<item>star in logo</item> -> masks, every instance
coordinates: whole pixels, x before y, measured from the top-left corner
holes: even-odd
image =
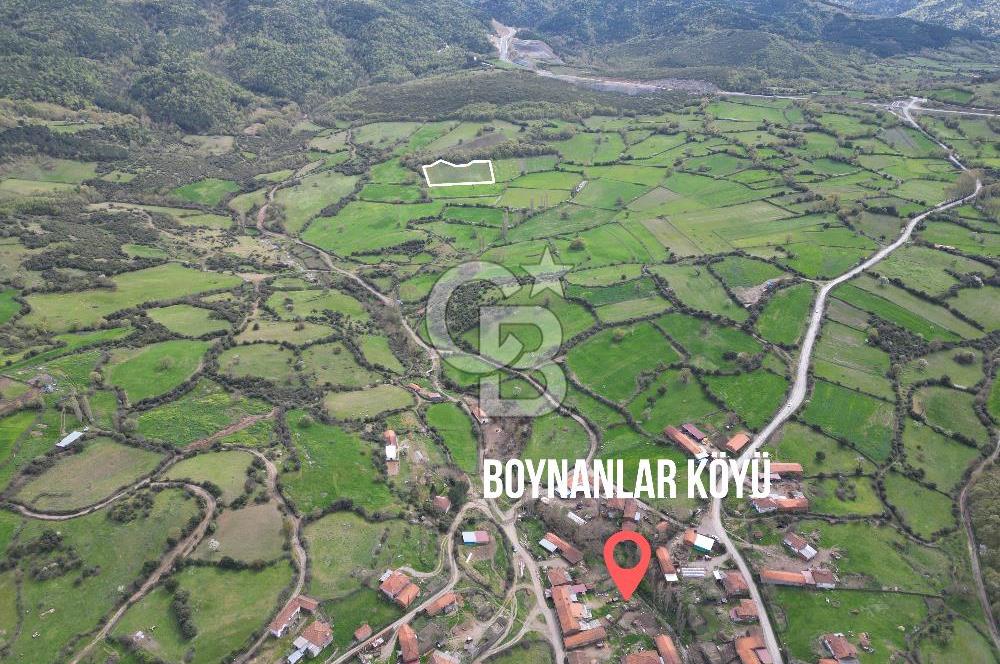
[[[533,277],[533,284],[530,294],[532,298],[546,290],[550,290],[562,297],[563,291],[560,277],[571,269],[572,265],[556,264],[547,245],[538,265],[521,265],[520,267]]]

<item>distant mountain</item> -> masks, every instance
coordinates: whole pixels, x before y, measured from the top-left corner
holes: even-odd
[[[436,71],[463,66],[469,53],[490,52],[486,22],[472,9],[457,0],[7,0],[0,4],[0,96],[27,98],[75,106],[91,102],[110,109],[147,113],[155,119],[174,122],[192,132],[225,124],[258,96],[305,102],[330,96],[370,82],[407,80]]]
[[[955,30],[895,16],[868,16],[830,3],[811,0],[620,0],[616,2],[601,0],[467,0],[471,4],[509,24],[531,28],[542,35],[562,37],[582,44],[598,44],[704,33],[721,30],[754,31],[806,43],[824,42],[860,48],[881,56],[926,48],[938,48],[963,35]],[[872,2],[876,0],[856,0],[860,2]]]
[[[956,29],[974,30],[988,36],[996,37],[1000,36],[1000,1],[996,0],[837,0],[839,4],[866,13],[879,16],[897,16],[945,26]]]
[[[821,0],[618,0],[465,0],[478,9],[508,25],[520,27],[519,38],[546,40],[569,65],[624,77],[703,79],[730,90],[795,89],[869,84],[863,71],[875,58],[938,48],[981,36],[896,16],[873,16]]]
[[[895,16],[874,17],[815,0],[382,0],[6,0],[0,3],[0,97],[25,98],[78,108],[91,105],[174,123],[190,133],[231,128],[259,104],[294,102],[310,108],[356,88],[379,83],[397,83],[470,66],[474,55],[493,54],[488,38],[491,18],[535,32],[583,65],[596,64],[641,78],[675,74],[711,80],[735,89],[754,89],[764,82],[784,84],[837,79],[831,68],[850,77],[870,54],[881,56],[944,46],[965,35],[950,29]],[[875,0],[844,0],[861,4]],[[893,5],[913,0],[889,0]]]

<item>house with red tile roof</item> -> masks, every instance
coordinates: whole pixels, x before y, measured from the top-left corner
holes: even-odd
[[[749,595],[749,587],[747,582],[742,573],[737,570],[728,570],[723,573],[721,581],[723,588],[727,598],[733,598]]]
[[[442,613],[449,614],[454,612],[459,607],[460,599],[456,593],[452,592],[447,592],[425,606],[425,611],[427,615],[433,617]]]
[[[659,634],[654,637],[654,644],[663,664],[683,664],[681,657],[671,637],[665,634]]]
[[[293,642],[293,646],[299,651],[305,651],[309,653],[310,657],[315,657],[332,642],[333,638],[331,625],[323,621],[316,620],[303,630],[301,634]]]
[[[607,636],[604,626],[592,629],[577,633],[564,639],[564,645],[567,650],[571,650],[592,645],[605,640]]]
[[[807,577],[811,577],[812,585],[820,589],[835,589],[837,585],[837,577],[829,570],[817,568],[803,572]]]
[[[570,584],[572,580],[568,572],[565,568],[557,567],[553,567],[548,569],[546,573],[549,584],[553,587]]]
[[[708,436],[704,433],[696,426],[692,423],[686,423],[681,426],[681,431],[700,443]]]
[[[708,455],[704,448],[687,435],[676,428],[672,426],[668,426],[662,431],[670,440],[685,452],[698,459],[707,457]]]
[[[655,551],[658,564],[661,572],[665,580],[669,582],[678,582],[678,577],[677,570],[670,555],[669,549],[665,546],[657,546]]]
[[[661,660],[660,656],[656,651],[650,650],[645,650],[625,655],[621,660],[621,664],[661,664]]]
[[[482,410],[477,402],[470,399],[466,402],[472,415],[480,425],[484,425],[488,423],[489,419],[485,412]]]
[[[365,640],[372,636],[373,631],[369,624],[365,623],[356,629],[353,634],[355,642],[360,642]]]
[[[460,660],[457,656],[437,650],[431,653],[428,664],[459,664]]]
[[[777,475],[780,477],[801,477],[803,474],[803,468],[800,463],[782,462],[771,462],[769,466],[772,475]]]
[[[443,513],[448,513],[452,507],[452,503],[448,497],[443,495],[434,496],[432,500],[432,506],[434,509]]]
[[[735,643],[736,652],[741,664],[772,664],[772,660],[764,642],[762,637],[758,634],[751,634],[737,639]]]
[[[568,586],[558,586],[552,589],[552,597],[555,608],[555,612],[562,632],[564,636],[571,635],[581,631],[580,617],[584,614],[580,607],[574,605],[579,604],[573,601],[573,594]]]
[[[740,623],[748,623],[757,622],[759,618],[757,607],[753,600],[749,599],[742,599],[730,612],[730,617],[733,622]]]
[[[485,531],[464,531],[461,533],[463,544],[468,545],[488,544],[491,540],[489,533]]]
[[[399,571],[388,570],[380,578],[380,584],[379,589],[387,598],[394,601],[403,608],[407,608],[420,593],[419,587],[414,584],[407,575]]]
[[[716,540],[708,536],[698,533],[693,529],[686,530],[682,540],[685,545],[689,546],[702,553],[708,554],[712,552],[716,543]]]
[[[775,570],[771,570],[765,569],[760,572],[760,578],[762,583],[772,585],[803,587],[809,586],[808,580],[802,572]]]
[[[842,633],[825,634],[821,639],[824,646],[838,664],[859,664],[858,651],[856,647],[848,641]]]
[[[625,501],[623,513],[623,518],[625,521],[640,522],[642,518],[642,513],[638,502],[635,498],[630,498]]]
[[[408,608],[421,592],[419,587],[412,583],[409,583],[394,599],[396,603],[403,608]]]
[[[726,451],[732,454],[738,454],[745,446],[751,442],[750,436],[745,432],[738,432],[729,438],[724,447]]]
[[[817,555],[817,551],[805,538],[798,534],[790,531],[786,533],[783,539],[783,544],[787,547],[794,553],[807,561],[811,560]]]
[[[809,510],[809,500],[802,494],[798,492],[791,496],[774,495],[763,498],[752,499],[751,503],[757,512],[761,514],[773,512],[804,512]]]
[[[553,533],[549,532],[539,541],[540,546],[553,553],[558,553],[571,565],[575,565],[583,560],[583,554],[578,550],[567,542]]]
[[[418,640],[415,632],[409,624],[403,624],[398,631],[398,639],[401,651],[400,660],[401,664],[415,664],[419,662],[420,654]]]
[[[819,568],[797,572],[774,570],[762,570],[760,576],[762,583],[773,585],[779,585],[803,587],[810,587],[822,589],[835,589],[837,584],[837,578],[831,571]]]
[[[268,628],[271,634],[277,638],[281,638],[289,626],[295,621],[301,610],[304,610],[310,613],[314,613],[319,606],[319,602],[312,598],[303,595],[299,595],[289,600],[282,609],[271,622]]]

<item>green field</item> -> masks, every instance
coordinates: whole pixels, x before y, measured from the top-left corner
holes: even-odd
[[[816,643],[818,638],[826,633],[869,632],[875,651],[872,655],[859,650],[863,664],[872,664],[885,661],[886,653],[903,649],[906,635],[917,627],[926,615],[927,609],[921,597],[890,593],[837,591],[820,593],[791,588],[779,588],[774,591],[775,603],[779,607],[782,619],[779,630],[781,639],[794,657],[812,661],[821,655]]]
[[[638,387],[636,380],[641,373],[654,370],[659,361],[668,364],[679,359],[679,355],[656,328],[647,322],[633,327],[607,329],[596,334],[581,344],[571,349],[567,356],[567,365],[585,385],[613,399],[621,401],[631,396]]]
[[[535,460],[544,459],[566,459],[573,463],[577,459],[586,458],[589,447],[589,441],[585,430],[577,421],[558,413],[550,413],[533,419],[531,435],[522,453],[522,458]]]
[[[138,433],[150,439],[161,440],[175,446],[183,446],[209,436],[246,417],[264,415],[271,410],[270,405],[262,401],[228,393],[218,384],[208,380],[201,380],[191,391],[174,401],[141,413],[136,416]]]
[[[26,298],[32,310],[23,320],[24,324],[38,326],[54,330],[67,330],[75,326],[80,327],[96,325],[107,314],[145,302],[166,300],[209,291],[232,288],[241,282],[238,277],[192,269],[173,263],[112,277],[115,286],[114,290],[94,290],[77,293],[61,293],[30,295]]]
[[[653,273],[662,278],[684,304],[692,308],[724,316],[739,323],[747,318],[746,310],[731,299],[718,281],[703,266],[676,265],[658,265],[651,269]]]
[[[360,366],[351,351],[340,342],[309,346],[301,354],[303,372],[311,376],[314,383],[319,385],[352,388],[364,387],[375,382],[379,379],[379,375]]]
[[[886,510],[870,480],[864,477],[844,477],[838,480],[830,479],[810,482],[807,494],[810,500],[810,513],[838,516],[873,516],[882,514]]]
[[[20,304],[13,299],[18,295],[18,291],[9,288],[0,290],[0,325],[7,323],[10,319],[20,311]]]
[[[322,317],[325,311],[331,311],[359,321],[369,320],[368,314],[360,302],[350,296],[335,290],[294,290],[273,293],[267,301],[267,305],[280,317],[287,320],[303,317],[317,316]]]
[[[309,221],[327,207],[339,201],[353,191],[357,178],[343,175],[335,171],[329,170],[303,177],[299,183],[289,187],[281,188],[275,193],[274,200],[285,228],[289,233],[298,234],[305,228]]]
[[[893,405],[824,381],[816,381],[809,404],[800,416],[808,423],[818,425],[826,432],[838,438],[845,439],[866,456],[877,462],[885,461],[891,450],[893,418]]]
[[[283,554],[283,546],[285,539],[282,528],[282,516],[276,505],[272,501],[258,504],[251,504],[236,510],[226,510],[217,519],[216,526],[211,538],[220,544],[214,548],[209,546],[210,541],[204,541],[195,552],[196,557],[204,560],[217,561],[226,556],[238,560],[249,562],[274,560]]]
[[[474,430],[468,415],[459,407],[451,403],[437,403],[429,406],[425,416],[428,423],[441,437],[453,460],[458,467],[470,475],[474,475],[478,467],[478,445]]]
[[[116,490],[129,486],[141,477],[153,471],[162,459],[160,454],[139,448],[122,445],[107,438],[97,438],[86,443],[80,453],[63,456],[50,468],[30,481],[16,493],[17,500],[42,511],[72,511],[100,501],[113,495]]]
[[[957,526],[952,513],[952,499],[942,494],[928,489],[898,473],[889,473],[884,477],[886,501],[895,507],[902,521],[921,537],[931,539],[936,532]]]
[[[777,411],[783,400],[789,385],[785,377],[763,370],[740,374],[733,376],[710,376],[705,379],[708,390],[720,399],[752,429],[756,430],[761,428],[770,420],[773,413]]]
[[[22,601],[31,606],[45,608],[24,614],[20,636],[12,645],[28,662],[60,662],[59,651],[78,634],[94,629],[105,615],[124,598],[120,586],[126,587],[139,578],[143,561],[160,558],[165,549],[168,537],[176,537],[189,518],[198,512],[195,502],[180,490],[166,490],[157,494],[148,513],[123,525],[108,518],[106,509],[93,514],[60,523],[58,529],[67,546],[71,546],[88,566],[98,566],[99,574],[81,578],[80,571],[67,573],[44,581],[26,577],[21,589]],[[22,541],[33,541],[52,526],[49,522],[29,520],[20,535]],[[39,557],[31,556],[21,561],[23,566],[51,559],[51,555],[43,554]]]
[[[150,345],[139,349],[124,348],[113,352],[110,366],[106,373],[106,378],[109,383],[123,390],[132,403],[162,394],[176,387],[189,378],[201,366],[202,358],[209,346],[208,342],[172,340]]]
[[[838,473],[851,474],[859,467],[865,470],[871,470],[873,466],[869,460],[852,449],[841,445],[837,441],[796,422],[791,422],[784,425],[772,440],[778,451],[772,453],[772,457],[779,461],[788,462],[797,462],[802,464],[807,475]]]
[[[447,163],[437,163],[424,167],[423,171],[427,182],[429,186],[444,185],[460,186],[465,183],[472,183],[493,182],[492,163],[471,163],[451,165]]]
[[[189,605],[199,634],[187,641],[181,636],[170,608],[171,596],[163,587],[159,587],[128,611],[112,633],[126,636],[154,625],[158,627],[149,645],[151,654],[168,658],[172,661],[182,661],[189,650],[193,651],[192,662],[196,664],[213,664],[249,643],[251,636],[268,622],[269,617],[279,609],[275,597],[290,581],[292,573],[286,564],[279,563],[259,571],[226,571],[212,567],[191,567],[175,574],[180,588],[190,593]]]
[[[757,328],[762,337],[773,343],[792,346],[797,344],[808,322],[808,317],[814,294],[813,287],[809,284],[801,284],[780,290],[769,299],[757,321]]]
[[[241,378],[251,376],[263,378],[279,385],[290,385],[298,374],[295,369],[297,357],[291,350],[273,343],[258,343],[235,346],[221,353],[218,359],[220,372],[230,377]]]
[[[287,343],[295,345],[305,345],[331,335],[334,331],[325,325],[309,322],[259,320],[252,323],[235,339],[239,342],[256,342]]]
[[[228,504],[244,493],[244,484],[247,478],[247,469],[251,461],[250,455],[240,451],[223,451],[200,454],[185,459],[171,466],[164,475],[166,478],[187,480],[197,483],[211,483],[221,490],[220,499],[224,504]]]
[[[335,512],[311,523],[305,528],[304,537],[315,557],[315,571],[310,586],[310,592],[320,599],[340,599],[364,587],[357,571],[362,570],[369,575],[379,576],[386,570],[407,566],[422,572],[433,569],[438,562],[439,550],[436,534],[423,527],[409,524],[400,520],[391,520],[374,523],[348,512]]]
[[[379,478],[374,462],[375,447],[341,428],[317,423],[306,425],[305,412],[293,411],[287,416],[293,442],[300,456],[300,469],[283,472],[280,481],[287,495],[300,512],[307,513],[317,508],[323,509],[344,498],[369,513],[382,512],[399,508],[397,498],[391,494],[385,480]]]
[[[389,341],[386,337],[369,334],[361,338],[360,343],[360,349],[366,360],[370,363],[390,370],[396,373],[403,373],[406,369],[393,352]]]
[[[149,317],[176,334],[192,337],[199,337],[207,334],[211,334],[229,329],[229,322],[213,317],[210,310],[183,304],[179,304],[166,307],[148,310]]]
[[[367,419],[388,411],[401,409],[412,405],[413,398],[409,391],[393,385],[380,385],[365,390],[346,392],[330,392],[324,399],[323,404],[326,411],[334,418],[345,420]]]
[[[978,443],[984,442],[987,437],[987,431],[976,415],[973,406],[974,396],[966,392],[935,386],[919,388],[913,395],[912,407],[914,412],[926,419],[928,423],[941,428],[947,432],[959,434]]]
[[[173,194],[178,197],[191,202],[212,206],[216,206],[228,195],[239,190],[239,186],[234,181],[215,178],[208,178],[184,185],[173,190]]]

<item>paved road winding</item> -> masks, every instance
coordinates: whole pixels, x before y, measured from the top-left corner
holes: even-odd
[[[802,343],[793,384],[785,402],[769,423],[759,432],[741,455],[739,460],[747,460],[764,445],[769,438],[797,411],[804,401],[808,390],[809,369],[814,344],[821,327],[828,296],[833,289],[869,269],[908,242],[915,227],[930,215],[961,205],[975,198],[983,186],[977,179],[975,192],[961,199],[942,203],[913,218],[894,242],[882,248],[866,260],[838,277],[823,284],[814,303],[807,332]],[[751,570],[726,531],[722,521],[721,499],[714,499],[704,527],[723,543],[749,584],[752,598],[757,605],[760,616],[760,623],[767,647],[775,664],[784,664],[780,648],[758,587],[753,581]],[[900,107],[899,111],[905,121],[920,129],[909,114],[916,100],[911,100],[910,105]],[[965,169],[954,154],[949,150],[950,157],[960,168]]]

